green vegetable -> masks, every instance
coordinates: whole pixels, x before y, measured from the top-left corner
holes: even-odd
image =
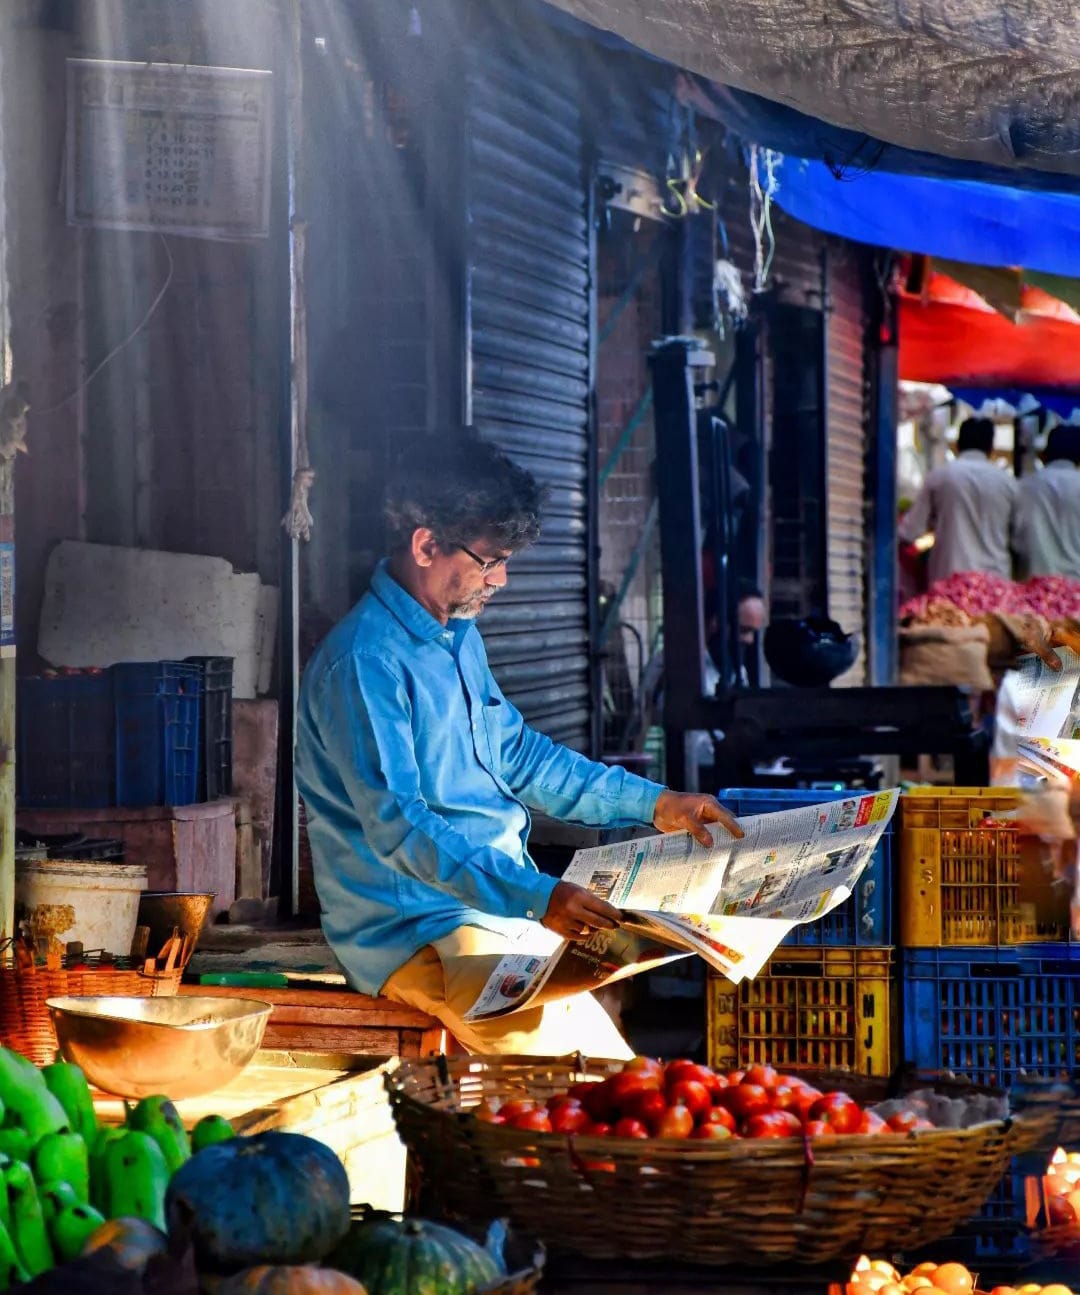
[[[63,1181],[38,1181],[37,1190],[47,1228],[51,1231],[52,1225],[56,1218],[67,1206],[80,1203],[71,1183]]]
[[[105,1162],[105,1151],[110,1144],[125,1136],[127,1129],[107,1126],[100,1128],[89,1150],[90,1198],[92,1205],[108,1214],[108,1189]]]
[[[507,1276],[504,1269],[490,1251],[449,1227],[416,1219],[399,1221],[391,1216],[378,1216],[353,1224],[347,1236],[326,1262],[358,1279],[371,1295],[399,1295],[403,1292],[421,1290],[439,1291],[439,1295],[471,1295],[476,1289],[494,1284]]]
[[[90,1196],[90,1181],[88,1151],[85,1141],[78,1133],[48,1134],[40,1140],[34,1149],[31,1163],[38,1183],[59,1181],[68,1183],[73,1188],[78,1200],[88,1204]]]
[[[0,1127],[0,1152],[7,1160],[29,1162],[35,1139],[23,1128],[12,1126],[7,1128]]]
[[[144,1098],[127,1114],[127,1128],[149,1134],[161,1148],[171,1175],[191,1157],[191,1143],[175,1105],[166,1096],[157,1095]]]
[[[91,1206],[81,1203],[74,1203],[66,1207],[53,1222],[52,1238],[59,1260],[64,1263],[72,1261],[80,1256],[88,1240],[106,1220],[102,1214]]]
[[[98,1123],[89,1086],[81,1068],[73,1063],[57,1062],[41,1068],[41,1074],[48,1089],[59,1102],[67,1115],[71,1130],[80,1134],[90,1147],[98,1130]]]
[[[42,1207],[31,1170],[24,1162],[14,1162],[5,1170],[4,1178],[9,1198],[11,1222],[10,1233],[23,1266],[33,1277],[53,1268],[54,1259],[45,1223]]]
[[[30,1275],[19,1256],[7,1226],[0,1222],[0,1291],[5,1291],[29,1281]]]
[[[220,1115],[208,1115],[197,1122],[192,1130],[191,1143],[193,1153],[197,1153],[206,1147],[230,1140],[236,1136],[230,1122]]]
[[[105,1200],[97,1202],[103,1213],[109,1218],[136,1217],[144,1219],[165,1230],[164,1209],[165,1193],[171,1176],[164,1154],[151,1134],[136,1130],[128,1130],[106,1144],[103,1154]]]
[[[70,1123],[64,1108],[48,1089],[40,1071],[24,1058],[8,1049],[0,1048],[0,1100],[3,1104],[6,1119],[9,1123],[21,1125],[31,1137],[33,1145],[46,1134],[70,1130]]]

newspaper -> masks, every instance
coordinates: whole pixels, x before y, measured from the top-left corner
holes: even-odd
[[[1018,743],[1018,762],[1020,770],[1051,785],[1068,787],[1080,785],[1080,741],[1063,739],[1037,738],[1021,738]]]
[[[578,851],[562,879],[588,888],[622,911],[622,924],[615,930],[594,932],[586,941],[564,941],[534,922],[523,928],[494,968],[465,1019],[490,1018],[597,988],[670,961],[696,954],[734,983],[755,977],[793,926],[816,920],[850,897],[894,812],[899,792],[853,794],[840,800],[739,820],[745,836],[737,841],[719,824],[710,826],[713,845],[707,848],[683,831]]]
[[[1014,693],[1017,712],[1016,729],[1021,738],[1080,739],[1080,657],[1069,648],[1056,648],[1055,652],[1062,665],[1061,672],[1052,671],[1041,658],[1034,655],[1023,657],[1019,665]]]

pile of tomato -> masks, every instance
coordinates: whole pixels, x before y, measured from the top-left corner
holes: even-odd
[[[844,1295],[978,1295],[975,1276],[963,1264],[952,1262],[940,1264],[929,1262],[920,1264],[904,1277],[889,1262],[861,1256],[858,1261],[844,1290]],[[1016,1286],[995,1286],[988,1295],[1073,1295],[1073,1291],[1063,1284],[1042,1285],[1034,1282]]]
[[[474,1112],[479,1120],[535,1132],[638,1139],[656,1138],[710,1140],[902,1134],[935,1128],[914,1110],[900,1110],[883,1119],[842,1091],[822,1092],[798,1076],[784,1074],[765,1064],[723,1074],[684,1058],[665,1063],[646,1057],[636,1057],[603,1081],[584,1081],[545,1101],[525,1097],[483,1101]]]

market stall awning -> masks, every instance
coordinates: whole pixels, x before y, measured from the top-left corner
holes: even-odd
[[[854,172],[838,178],[826,164],[811,160],[785,157],[779,168],[775,201],[789,214],[813,227],[863,243],[907,250],[985,266],[1019,266],[1056,275],[1080,277],[1080,195],[1023,190],[1000,185],[892,174],[880,171]]]
[[[551,0],[555,6],[668,62],[830,123],[903,148],[1000,167],[1080,175],[1080,29],[1072,7],[1057,0],[969,0],[961,5],[882,3],[878,0]]]
[[[1025,283],[1020,290],[1020,307],[1014,321],[993,308],[972,289],[941,273],[932,273],[920,292],[901,291],[899,327],[900,344],[899,367],[901,379],[941,383],[953,387],[1077,390],[1080,386],[1080,320],[1071,307],[1037,287]]]

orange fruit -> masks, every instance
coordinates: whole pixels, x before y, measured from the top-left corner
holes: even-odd
[[[964,1265],[952,1262],[940,1265],[933,1274],[934,1286],[948,1295],[969,1295],[973,1291],[974,1281],[972,1274]]]
[[[931,1276],[936,1272],[938,1265],[932,1262],[919,1263],[912,1271],[911,1276]]]
[[[1052,1284],[1042,1287],[1041,1295],[1072,1295],[1071,1290],[1063,1284]]]

